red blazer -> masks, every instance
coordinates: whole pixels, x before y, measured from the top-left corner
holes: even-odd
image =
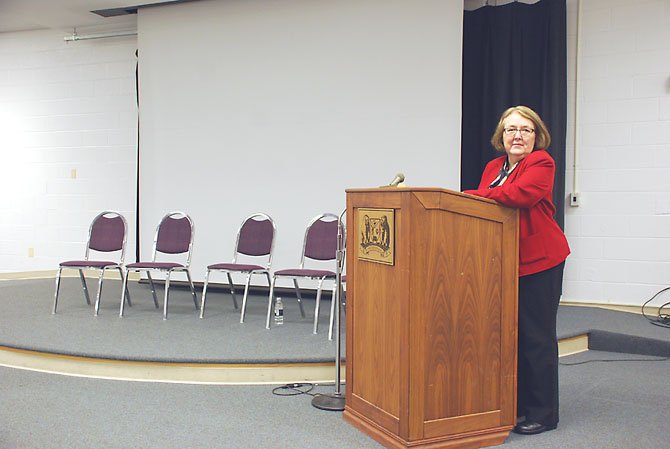
[[[502,156],[489,162],[484,170],[479,187],[475,190],[467,190],[463,192],[492,199],[506,206],[519,209],[520,216],[519,231],[519,276],[533,274],[554,267],[566,259],[570,251],[565,235],[554,219],[555,209],[552,200],[555,166],[554,161],[545,150],[535,150],[520,161],[501,186],[491,188],[487,187],[496,179],[507,156]]]

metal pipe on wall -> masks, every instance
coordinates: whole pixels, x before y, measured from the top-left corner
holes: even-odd
[[[578,175],[579,163],[579,140],[580,130],[579,115],[580,109],[579,105],[581,97],[580,66],[581,52],[582,43],[581,42],[581,26],[580,21],[582,13],[582,0],[577,0],[576,35],[575,79],[574,115],[573,130],[573,151],[572,190],[570,194],[570,199],[569,204],[574,207],[579,206],[580,202],[579,193]]]
[[[132,36],[137,35],[137,31],[125,31],[115,32],[101,33],[95,34],[81,35],[77,34],[76,29],[72,32],[72,35],[64,37],[64,41],[68,42],[72,41],[87,40],[94,39],[109,38],[127,36]]]

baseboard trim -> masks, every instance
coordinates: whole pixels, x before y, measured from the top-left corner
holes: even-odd
[[[49,279],[55,279],[58,270],[45,270],[43,271],[15,272],[10,272],[0,273],[0,281],[13,280],[26,280]],[[79,276],[77,270],[69,269],[62,270],[61,278],[78,278]],[[88,270],[82,270],[86,279],[99,279],[99,270],[90,269]],[[107,270],[104,275],[104,279],[119,280],[121,279],[117,270]],[[132,272],[129,275],[129,280],[138,281],[140,280],[140,273]]]
[[[8,272],[0,273],[0,280],[21,280],[38,279],[55,278],[57,270],[47,270],[45,271],[40,271],[18,272]]]
[[[559,304],[564,306],[581,307],[601,308],[602,309],[618,311],[637,314],[641,314],[641,305],[632,305],[620,304],[604,303],[584,302],[562,301]]]

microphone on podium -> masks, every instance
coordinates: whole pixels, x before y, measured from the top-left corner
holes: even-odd
[[[405,177],[403,173],[398,173],[388,185],[388,187],[398,187],[405,179]]]

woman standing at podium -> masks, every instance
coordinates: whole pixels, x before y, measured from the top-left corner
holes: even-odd
[[[551,139],[545,124],[536,112],[525,106],[514,106],[503,112],[491,140],[493,147],[505,154],[488,163],[483,173],[478,189],[464,192],[492,199],[506,206],[519,209],[519,279],[518,302],[518,365],[517,416],[523,419],[514,427],[514,432],[529,435],[555,429],[558,423],[558,346],[556,334],[556,319],[561,294],[564,263],[570,251],[564,234],[554,219],[555,207],[552,201],[555,167],[554,160],[546,151]]]

